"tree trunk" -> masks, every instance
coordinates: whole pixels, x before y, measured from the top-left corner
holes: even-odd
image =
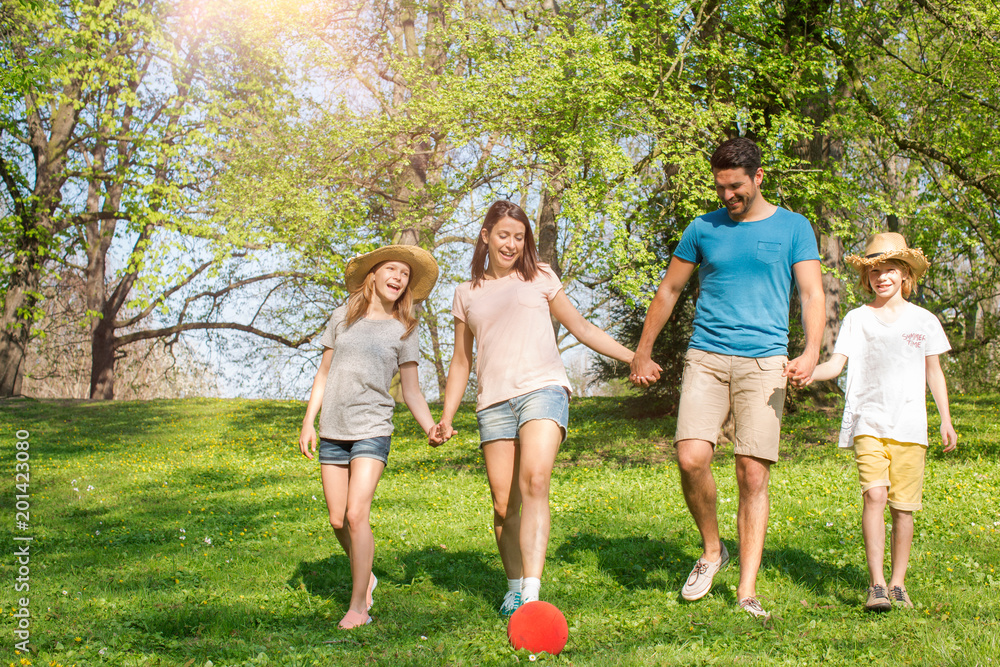
[[[36,101],[32,95],[25,96],[25,103],[29,110],[27,123],[34,160],[35,182],[30,198],[18,190],[5,164],[3,168],[3,176],[18,216],[18,224],[14,230],[16,254],[12,271],[3,298],[3,310],[0,321],[0,396],[7,397],[20,394],[26,353],[40,299],[41,274],[46,261],[45,249],[54,235],[64,227],[66,223],[56,223],[51,216],[62,200],[61,189],[66,180],[62,170],[65,160],[65,144],[77,120],[73,102],[80,88],[74,83],[66,88],[66,100],[56,108],[50,121],[51,136],[46,136],[42,120],[35,107]]]
[[[38,271],[32,268],[42,260],[37,254],[32,253],[27,256],[20,256],[16,262],[16,267],[10,279],[9,285],[4,296],[3,309],[0,321],[0,396],[7,397],[19,395],[21,391],[27,346],[31,335],[32,317],[24,315],[34,311],[39,298],[40,283]]]
[[[115,363],[116,341],[113,324],[102,318],[93,330],[91,342],[92,360],[90,398],[98,400],[114,400]]]
[[[430,335],[432,348],[432,359],[435,370],[439,395],[443,401],[447,378],[447,372],[443,358],[443,353],[440,343],[440,337],[437,319],[433,314],[428,313],[422,318],[427,326]]]
[[[824,273],[822,277],[823,285],[826,298],[826,319],[824,332],[822,340],[822,350],[826,350],[826,355],[832,353],[839,331],[841,319],[839,309],[842,298],[843,286],[837,275],[830,273]],[[824,266],[835,269],[839,272],[843,265],[843,245],[841,239],[836,235],[821,234],[819,241],[819,250]]]
[[[564,187],[561,178],[553,178],[543,192],[542,204],[539,213],[537,227],[537,249],[540,260],[550,265],[557,276],[561,277],[562,272],[559,262],[557,242],[558,242],[558,233],[557,220],[561,210],[561,193]]]
[[[561,210],[561,194],[564,187],[564,183],[561,177],[553,177],[544,190],[537,225],[537,249],[540,260],[545,263],[549,264],[554,273],[561,278],[562,269],[559,263],[558,244],[558,225],[557,221]],[[560,322],[553,316],[551,321],[555,335],[558,341]]]

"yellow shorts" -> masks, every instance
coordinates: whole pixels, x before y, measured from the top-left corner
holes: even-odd
[[[732,412],[735,424],[734,453],[774,461],[778,460],[780,433],[787,379],[782,375],[788,359],[784,355],[760,358],[730,356],[689,348],[686,355],[675,441],[694,439],[706,440],[715,445],[721,428],[728,415]]]
[[[899,442],[891,439],[862,435],[854,438],[855,461],[858,467],[862,493],[879,486],[889,487],[888,496],[888,506],[899,510],[910,511],[922,509],[922,489],[924,474],[926,447],[920,444]]]

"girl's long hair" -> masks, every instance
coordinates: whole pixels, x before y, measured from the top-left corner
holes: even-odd
[[[368,272],[361,286],[349,296],[347,304],[347,315],[344,326],[349,327],[358,320],[365,316],[370,305],[376,297],[374,283],[374,272],[386,262],[380,262]],[[417,321],[413,314],[413,300],[409,282],[401,295],[393,304],[393,317],[403,324],[405,331],[400,338],[404,339],[412,333],[417,325]]]
[[[527,216],[521,207],[509,201],[501,200],[491,205],[485,217],[482,228],[478,236],[471,263],[472,283],[473,287],[478,287],[484,278],[488,253],[488,245],[482,238],[484,229],[488,238],[498,221],[506,217],[519,221],[524,225],[525,233],[523,250],[513,269],[519,273],[522,279],[529,282],[535,279],[539,271],[539,260],[531,226]]]

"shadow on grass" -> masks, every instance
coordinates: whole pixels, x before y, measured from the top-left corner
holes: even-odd
[[[435,548],[426,548],[416,551],[412,551],[399,558],[404,568],[403,583],[424,577],[428,578],[435,586],[448,591],[460,590],[490,602],[496,597],[501,583],[505,583],[505,577],[498,556],[472,551],[447,551]]]
[[[689,574],[696,557],[676,543],[641,536],[618,538],[609,538],[590,532],[570,536],[556,549],[555,556],[569,563],[581,562],[589,554],[596,559],[599,569],[615,580],[620,586],[630,590],[658,589],[679,591]],[[819,560],[811,554],[795,548],[778,547],[764,549],[761,569],[780,573],[817,595],[827,595],[833,591],[864,588],[867,584],[867,573],[855,565],[840,566]],[[738,545],[732,544],[730,548],[732,559],[730,567],[738,571],[739,561],[737,554]],[[735,601],[734,595],[726,588],[723,595]],[[840,598],[847,603],[855,602],[854,597]]]
[[[581,562],[589,554],[596,558],[598,568],[612,578],[622,587],[631,590],[672,587],[676,579],[676,588],[679,589],[687,575],[687,571],[682,573],[669,566],[679,559],[686,564],[689,560],[689,554],[674,543],[642,536],[610,538],[589,532],[568,536],[555,552],[556,557],[569,563]]]
[[[268,471],[257,472],[234,475],[231,471],[201,468],[190,468],[175,470],[169,478],[173,485],[183,485],[192,487],[201,486],[212,488],[212,495],[224,492],[240,490],[246,488],[265,488],[274,482],[274,475]],[[207,503],[214,504],[216,500],[208,499]]]
[[[375,572],[381,584],[389,584],[397,588],[388,604],[401,619],[401,626],[421,633],[431,629],[450,631],[467,624],[486,610],[496,607],[502,598],[504,577],[498,558],[471,551],[444,551],[433,547],[405,553],[398,558],[403,569],[401,574],[389,574],[376,565]],[[312,595],[346,603],[351,595],[349,563],[345,555],[339,554],[327,558],[301,562],[287,581],[288,587],[302,589]],[[460,591],[460,597],[451,594]]]
[[[178,549],[232,548],[251,553],[273,548],[273,540],[263,535],[274,529],[274,517],[277,513],[292,514],[302,502],[298,496],[229,496],[224,493],[239,490],[242,484],[259,489],[267,487],[268,479],[265,475],[233,478],[237,482],[224,484],[225,488],[198,498],[176,488],[190,489],[193,483],[204,484],[206,478],[187,470],[178,470],[177,475],[182,481],[171,480],[170,487],[154,482],[133,485],[120,504],[84,506],[64,501],[48,511],[46,521],[49,532],[43,539],[50,564],[70,568],[76,563],[98,563],[104,572],[108,566],[108,550],[119,553],[127,552],[127,561],[140,563],[165,554],[171,561],[190,562],[191,554],[186,554]]]
[[[0,402],[0,420],[8,422],[17,429],[28,429],[31,433],[32,450],[56,457],[69,456],[114,450],[120,447],[133,445],[137,439],[155,430],[164,428],[176,419],[181,408],[179,402],[165,401],[107,402],[103,401],[40,401],[32,399],[12,399]],[[191,400],[184,403],[183,409],[188,410],[202,401]]]
[[[326,637],[337,637],[335,623],[308,610],[262,608],[248,601],[207,601],[203,604],[179,600],[128,608],[94,632],[105,635],[102,641],[117,642],[119,636],[126,637],[123,651],[161,652],[173,659],[166,662],[155,660],[152,664],[203,664],[210,658],[220,664],[245,664],[248,655],[265,651],[286,651],[290,648],[305,648]],[[337,653],[333,651],[328,658],[336,664]],[[270,664],[266,661],[255,664]]]
[[[349,600],[351,595],[351,581],[350,568],[347,556],[342,553],[338,553],[328,557],[312,561],[301,561],[286,583],[291,588],[302,588],[312,595],[332,599],[340,599]]]
[[[868,573],[855,565],[840,566],[817,559],[813,555],[796,548],[779,547],[771,549],[765,548],[760,569],[779,572],[797,584],[803,586],[816,595],[828,595],[837,590],[836,597],[843,603],[851,605],[858,603],[855,595],[844,596],[842,590],[860,590],[868,585]]]
[[[374,568],[381,581],[404,587],[420,581],[428,581],[436,587],[449,592],[458,590],[488,600],[492,599],[498,589],[498,582],[504,582],[505,576],[501,568],[493,562],[500,559],[472,551],[445,551],[433,548],[415,550],[398,557],[404,571],[399,575],[380,574],[378,566]],[[350,578],[349,565],[346,555],[338,553],[330,557],[312,561],[302,561],[289,579],[287,584],[293,588],[302,587],[312,595],[336,598],[341,597],[350,598]]]
[[[233,405],[234,409],[220,416],[225,420],[225,432],[234,445],[251,452],[274,447],[288,447],[290,455],[297,444],[305,410],[305,404],[298,401],[240,400]]]

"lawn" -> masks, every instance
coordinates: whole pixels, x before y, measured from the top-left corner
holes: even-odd
[[[440,449],[428,448],[405,408],[397,414],[392,456],[373,505],[378,586],[372,625],[348,633],[335,628],[349,597],[349,567],[327,523],[316,464],[302,459],[295,444],[305,405],[294,401],[201,400],[102,403],[11,400],[0,403],[6,485],[0,497],[8,555],[3,560],[5,664],[62,665],[504,665],[530,661],[582,665],[897,665],[986,665],[1000,662],[1000,463],[1000,395],[953,398],[960,452],[946,456],[932,448],[908,582],[917,609],[872,616],[860,607],[866,578],[859,526],[860,500],[853,460],[832,444],[840,414],[805,410],[786,417],[782,462],[773,468],[771,522],[757,591],[773,620],[760,623],[735,610],[736,564],[720,574],[708,598],[683,604],[677,593],[700,551],[697,533],[684,505],[669,439],[673,420],[634,417],[618,398],[574,399],[569,438],[560,455],[552,486],[553,530],[541,596],[564,611],[570,626],[569,644],[559,657],[511,651],[497,608],[506,584],[492,538],[490,505],[471,408],[463,408],[455,423],[461,434]],[[731,450],[721,449],[715,463],[723,535],[735,553],[736,496]],[[26,608],[31,653],[15,653],[15,647]],[[15,477],[18,451],[29,474],[29,484]],[[28,507],[26,525],[16,525],[17,511]]]

